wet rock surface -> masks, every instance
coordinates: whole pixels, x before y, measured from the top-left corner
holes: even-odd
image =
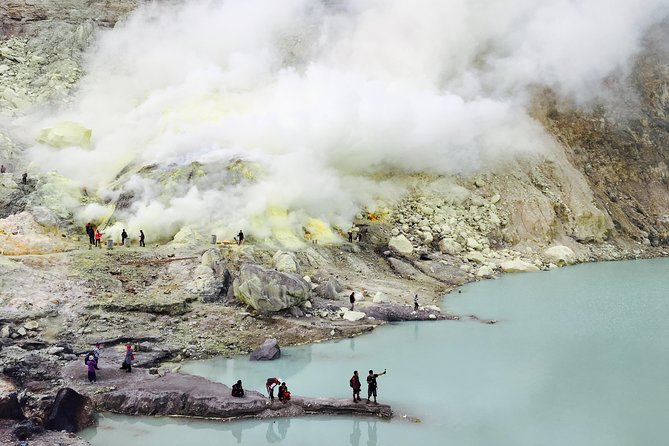
[[[57,395],[45,424],[45,429],[57,431],[77,432],[88,426],[93,424],[94,405],[91,399],[78,393],[70,388],[63,388],[58,391]]]

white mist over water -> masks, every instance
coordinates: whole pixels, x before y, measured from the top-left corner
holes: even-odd
[[[115,199],[122,192],[133,197],[129,206],[114,213],[119,225],[135,232],[142,227],[156,237],[170,237],[184,225],[230,237],[242,226],[260,237],[301,234],[303,226],[327,239],[312,218],[346,229],[355,213],[365,207],[373,208],[377,199],[399,194],[399,186],[374,180],[388,172],[467,173],[494,168],[497,163],[526,153],[540,153],[552,147],[553,141],[526,112],[530,87],[547,86],[563,96],[584,104],[604,93],[602,82],[609,74],[625,71],[647,28],[667,16],[669,6],[665,0],[513,1],[474,0],[445,2],[436,0],[322,0],[226,0],[145,5],[100,38],[91,52],[73,105],[35,125],[35,130],[63,120],[77,121],[93,130],[92,149],[34,146],[28,151],[35,163],[48,170],[54,169],[105,198]],[[159,181],[156,176],[135,173],[144,165],[156,165],[159,172],[188,166],[195,161],[203,165],[185,178]],[[79,220],[102,219],[110,210],[95,203],[79,211]],[[225,166],[242,159],[241,175]]]

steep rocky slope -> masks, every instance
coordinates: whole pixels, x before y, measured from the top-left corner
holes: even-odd
[[[33,172],[26,184],[21,184],[21,173],[30,167],[22,152],[28,142],[13,124],[33,108],[66,102],[81,76],[85,48],[95,44],[97,33],[113,27],[140,3],[128,0],[10,0],[0,3],[0,161],[9,169],[0,182],[0,317],[3,373],[19,388],[4,393],[18,395],[24,414],[38,421],[43,416],[62,381],[54,372],[101,340],[110,348],[127,341],[142,343],[147,367],[162,361],[221,354],[246,353],[270,336],[286,345],[351,336],[370,331],[385,320],[454,318],[427,306],[438,302],[442,294],[464,283],[508,271],[533,271],[584,261],[666,255],[669,242],[669,49],[669,24],[654,27],[648,35],[645,50],[636,58],[633,71],[610,79],[610,96],[598,106],[579,107],[538,86],[534,93],[532,115],[554,137],[557,145],[541,155],[519,157],[492,170],[469,175],[399,174],[391,179],[406,192],[374,210],[362,209],[353,222],[353,235],[361,234],[360,242],[346,243],[346,227],[335,245],[306,243],[292,255],[279,250],[276,241],[250,238],[246,245],[212,244],[186,227],[171,240],[152,241],[145,251],[137,247],[91,250],[71,216],[71,206],[97,200],[56,173]],[[275,268],[308,294],[292,302],[288,293],[265,291],[264,296],[278,313],[270,317],[239,301],[234,289],[254,291],[253,282],[267,281]],[[359,314],[345,316],[349,292],[357,292]],[[424,312],[410,312],[412,294],[419,293]],[[268,271],[248,277],[241,269]],[[28,367],[36,359],[41,367]]]

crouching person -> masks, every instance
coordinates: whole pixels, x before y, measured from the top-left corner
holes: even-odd
[[[244,391],[242,385],[242,381],[238,379],[237,383],[232,386],[232,391],[231,393],[233,397],[244,397]]]

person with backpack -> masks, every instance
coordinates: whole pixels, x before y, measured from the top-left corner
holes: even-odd
[[[358,371],[356,369],[353,373],[353,375],[350,380],[350,387],[352,388],[353,394],[353,402],[356,403],[360,401],[361,401],[360,395],[361,387],[361,383],[359,379]]]
[[[386,374],[385,368],[384,371],[380,373],[376,374],[371,370],[369,370],[369,373],[366,379],[367,379],[368,391],[368,395],[367,402],[370,402],[370,399],[373,395],[375,404],[377,401],[377,392],[378,386],[377,381],[377,377]]]

